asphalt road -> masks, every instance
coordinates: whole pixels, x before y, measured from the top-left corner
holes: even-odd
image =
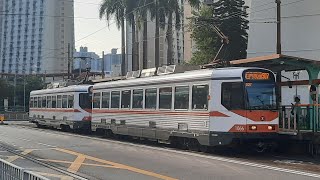
[[[251,179],[268,180],[273,179],[278,180],[299,180],[320,179],[320,175],[294,170],[286,169],[255,163],[249,161],[222,157],[213,155],[205,155],[168,149],[103,139],[86,137],[54,131],[32,129],[28,128],[21,128],[14,126],[0,126],[0,142],[13,148],[22,154],[29,155],[41,161],[69,171],[84,176],[88,179],[117,180],[143,180],[162,179],[173,180],[177,179],[190,180],[246,180]],[[15,157],[0,149],[0,158],[9,160],[14,164],[30,168],[30,162],[26,162],[24,158]],[[53,179],[70,179],[70,177],[48,171],[46,168],[32,166],[31,170],[38,172]]]

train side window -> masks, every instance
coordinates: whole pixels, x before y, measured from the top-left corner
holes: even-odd
[[[38,108],[38,97],[34,97],[34,108]]]
[[[42,99],[42,108],[46,108],[46,96],[43,96]]]
[[[120,91],[112,91],[111,94],[111,108],[118,108],[119,110],[120,104]]]
[[[67,108],[68,106],[68,96],[67,95],[63,95],[62,98],[62,108]]]
[[[52,98],[52,108],[56,108],[57,103],[56,100],[56,96],[52,96],[51,100]]]
[[[208,110],[208,104],[209,86],[207,85],[194,85],[192,88],[192,108],[195,110]]]
[[[79,94],[79,106],[83,109],[92,109],[92,98],[91,94],[87,93],[83,93]]]
[[[93,108],[95,108],[99,109],[100,107],[101,97],[101,93],[100,92],[98,93],[94,93],[93,100]]]
[[[110,98],[110,92],[102,92],[102,108],[109,108]]]
[[[155,89],[146,89],[145,92],[145,108],[148,109],[156,109],[157,97],[157,89],[153,88]]]
[[[159,91],[159,108],[162,109],[171,109],[172,105],[172,87],[168,87],[164,88],[160,88]]]
[[[183,86],[181,87],[176,87],[175,90],[175,99],[174,108],[177,109],[185,110],[189,109],[189,86]]]
[[[52,105],[51,96],[47,96],[47,106],[45,107],[49,108],[52,108]]]
[[[32,108],[33,108],[33,104],[34,100],[33,99],[35,98],[31,97],[30,98],[29,107]]]
[[[68,98],[68,108],[74,108],[74,95],[69,95]]]
[[[232,83],[228,82],[226,83],[222,83],[222,88],[221,103],[225,108],[229,110],[233,110],[244,109],[244,101],[243,94],[244,96],[243,90],[243,86],[241,82]]]
[[[42,108],[42,97],[38,97],[38,108]]]
[[[133,90],[133,108],[136,109],[142,109],[143,107],[143,90]]]
[[[63,96],[59,95],[57,97],[57,108],[62,108],[62,97]]]
[[[121,108],[130,108],[131,98],[131,91],[129,90],[124,90],[126,91],[122,91],[121,96],[122,94],[121,101]]]

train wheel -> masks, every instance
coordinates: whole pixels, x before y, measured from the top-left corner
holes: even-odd
[[[193,139],[189,139],[188,148],[190,151],[199,151],[199,147],[200,145],[198,141],[199,140]]]
[[[44,128],[44,126],[38,123],[36,123],[37,128]]]
[[[260,142],[254,146],[256,147],[254,148],[255,152],[260,153],[262,153],[266,151],[267,149],[267,147],[265,143],[261,142]]]
[[[61,131],[65,132],[69,132],[71,130],[70,126],[66,125],[60,125],[60,127]]]
[[[201,145],[199,149],[201,152],[206,153],[210,152],[210,150],[209,146]]]
[[[104,132],[104,136],[107,138],[112,138],[114,135],[112,131],[110,130],[105,130]]]

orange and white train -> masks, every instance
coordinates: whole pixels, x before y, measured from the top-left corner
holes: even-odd
[[[93,131],[103,131],[109,134],[116,134],[154,140],[187,146],[200,145],[204,147],[230,145],[234,143],[253,142],[262,146],[264,142],[273,139],[277,133],[279,120],[277,108],[275,76],[271,71],[259,68],[240,68],[233,67],[229,68],[208,69],[192,71],[176,74],[131,79],[95,84],[93,88],[92,118],[91,125]]]
[[[44,127],[44,126],[49,127],[58,128],[64,130],[69,130],[69,129],[90,131],[91,125],[91,111],[92,106],[91,102],[92,96],[92,86],[88,85],[78,85],[76,86],[72,86],[52,89],[48,89],[33,91],[30,94],[30,109],[29,113],[30,121],[37,124],[37,126]]]

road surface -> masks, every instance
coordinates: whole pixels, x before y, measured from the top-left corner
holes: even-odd
[[[272,179],[281,180],[304,180],[319,179],[320,175],[313,173],[309,173],[296,170],[284,169],[252,162],[247,160],[222,157],[217,155],[208,155],[150,146],[84,136],[56,131],[27,128],[12,126],[0,126],[0,145],[14,150],[19,153],[33,158],[44,163],[63,169],[91,180],[99,179],[104,180],[148,180],[159,179],[174,180],[178,179],[185,180],[246,180],[251,179],[268,180]],[[40,167],[25,159],[0,149],[0,158],[7,160],[17,165],[23,166],[52,179],[72,179],[71,177]]]

